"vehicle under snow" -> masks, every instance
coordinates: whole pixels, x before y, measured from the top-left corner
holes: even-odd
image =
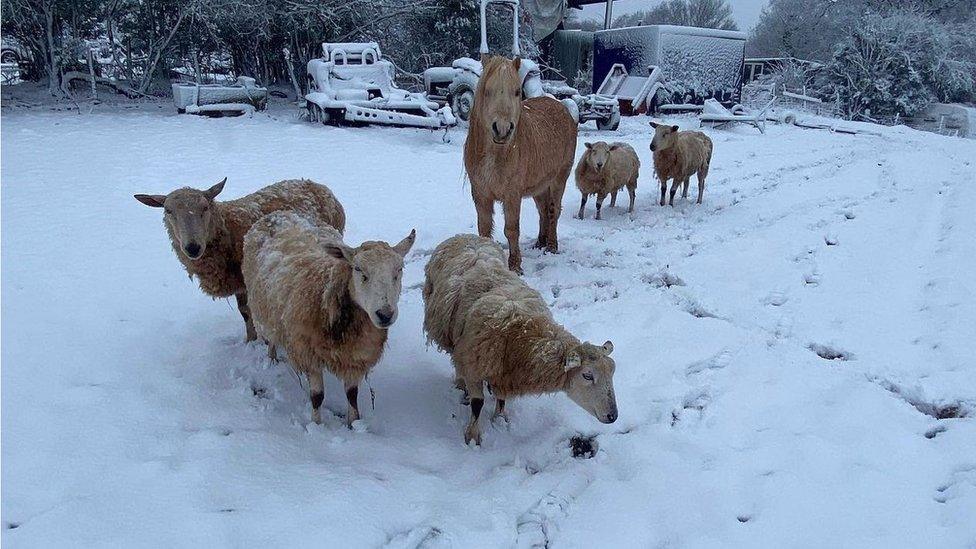
[[[666,25],[649,25],[599,31],[594,34],[594,86],[599,92],[618,95],[623,106],[636,113],[651,110],[662,104],[701,104],[712,97],[728,107],[740,101],[745,43],[747,36],[744,32]]]
[[[342,122],[424,127],[435,129],[452,126],[456,123],[450,107],[441,107],[421,93],[412,93],[397,87],[394,81],[394,67],[391,62],[382,58],[379,45],[375,42],[358,43],[322,43],[323,57],[309,61],[307,67],[309,90],[305,97],[310,119],[314,121],[337,124]]]

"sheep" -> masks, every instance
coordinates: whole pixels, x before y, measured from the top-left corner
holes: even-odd
[[[585,143],[586,150],[575,170],[576,187],[581,191],[581,204],[577,218],[583,219],[588,195],[597,194],[597,209],[595,219],[601,219],[602,204],[607,194],[611,195],[611,207],[615,206],[618,191],[626,185],[630,198],[629,214],[633,214],[640,162],[636,153],[630,145],[620,142],[608,143],[602,141],[594,143]]]
[[[664,206],[668,179],[673,179],[670,194],[669,204],[673,206],[673,200],[678,186],[683,184],[682,198],[687,198],[690,177],[697,172],[698,186],[697,204],[701,204],[713,148],[711,139],[702,132],[692,131],[678,131],[678,126],[663,125],[651,121],[650,125],[655,128],[655,134],[650,145],[654,160],[655,170],[660,181],[660,205]]]
[[[613,423],[618,415],[612,379],[616,364],[609,356],[614,347],[609,340],[601,346],[581,342],[555,321],[540,294],[523,282],[517,274],[507,269],[503,249],[491,239],[473,235],[456,235],[438,245],[425,268],[424,302],[425,306],[424,328],[429,343],[450,354],[455,370],[455,384],[463,390],[472,410],[470,420],[464,432],[465,443],[481,443],[478,421],[484,401],[484,383],[488,384],[497,401],[492,419],[507,419],[505,404],[507,399],[520,395],[564,392],[577,404],[603,423]]]
[[[285,180],[265,187],[253,193],[234,200],[218,202],[214,198],[224,189],[225,179],[205,191],[184,187],[163,195],[135,194],[134,198],[147,206],[164,209],[164,224],[177,257],[191,278],[197,277],[202,291],[214,299],[235,296],[239,311],[245,322],[247,342],[257,339],[248,305],[248,298],[241,270],[243,239],[250,226],[265,214],[280,210],[293,210],[329,224],[341,233],[345,227],[345,214],[342,206],[328,187],[308,180]]]
[[[348,408],[345,420],[349,426],[360,417],[358,405],[358,387],[363,378],[380,359],[388,336],[388,329],[397,319],[404,258],[415,241],[415,230],[393,247],[385,242],[368,241],[355,248],[344,245],[340,232],[331,226],[315,223],[289,210],[267,214],[256,222],[245,236],[242,268],[257,331],[269,344],[270,353],[281,346],[297,371],[307,375],[313,422],[321,423],[320,408],[324,400],[323,367],[344,382]]]

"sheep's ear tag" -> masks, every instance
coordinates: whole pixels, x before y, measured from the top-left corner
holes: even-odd
[[[602,348],[605,354],[605,355],[609,356],[613,351],[614,350],[614,346],[612,342],[608,340],[603,344]]]
[[[579,354],[576,350],[572,350],[567,354],[565,364],[565,370],[568,371],[581,366],[582,364],[581,358]]]

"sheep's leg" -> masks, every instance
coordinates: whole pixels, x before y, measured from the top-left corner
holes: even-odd
[[[505,399],[497,398],[496,396],[496,403],[495,410],[492,416],[491,421],[494,423],[500,420],[506,424],[510,422],[507,414],[505,408],[506,403]]]
[[[633,214],[635,206],[635,199],[637,183],[635,179],[632,183],[627,186],[627,189],[629,194],[630,202],[628,212]]]
[[[602,204],[607,195],[601,192],[597,194],[596,205],[596,212],[595,219],[600,221],[601,217]]]
[[[676,192],[678,188],[681,184],[681,180],[677,178],[672,180],[669,196],[669,205],[673,207],[673,200],[675,196]]]
[[[700,204],[702,203],[703,193],[705,185],[705,181],[706,173],[699,172],[697,178],[698,176],[698,195],[696,203]]]
[[[312,407],[312,420],[317,424],[321,424],[321,418],[320,409],[324,401],[324,384],[322,371],[314,367],[306,371],[310,372],[307,375],[309,383],[310,400]]]
[[[688,197],[688,193],[690,178],[690,176],[684,179],[683,183],[682,194],[682,198],[686,198]]]
[[[665,205],[665,197],[667,189],[667,184],[668,178],[661,178],[660,185],[660,199],[659,203],[661,207]]]
[[[503,203],[505,223],[504,232],[509,245],[509,253],[508,266],[510,270],[519,274],[523,274],[521,253],[519,245],[520,228],[519,230],[521,200],[518,198]]]
[[[273,363],[277,363],[279,360],[277,354],[277,349],[276,345],[266,341],[266,343],[268,346],[268,356],[269,360]]]
[[[252,319],[247,299],[247,295],[244,291],[235,295],[239,311],[245,321],[246,329],[246,343],[257,339],[256,331]]]
[[[493,227],[494,201],[489,198],[482,197],[476,194],[472,190],[472,194],[477,214],[478,232],[481,237],[492,238]]]
[[[533,197],[539,216],[539,230],[537,239],[534,248],[545,248],[548,244],[548,225],[549,221],[547,204],[549,195],[548,191],[537,196]]]
[[[478,422],[484,402],[484,395],[483,382],[479,381],[475,383],[466,383],[471,399],[470,405],[471,409],[471,418],[465,430],[464,436],[465,444],[469,444],[473,440],[477,446],[481,444],[481,436],[479,424]]]
[[[346,417],[347,426],[352,427],[352,423],[360,418],[358,407],[358,389],[360,381],[355,381],[353,382],[345,381],[344,386],[348,404],[348,409]]]
[[[579,219],[584,219],[584,212],[587,200],[588,197],[586,193],[581,193],[581,203],[579,211],[576,217]]]
[[[611,196],[610,194],[611,198],[610,207],[612,208],[616,206],[617,192],[618,194],[619,189],[615,189],[617,190],[612,191]]]

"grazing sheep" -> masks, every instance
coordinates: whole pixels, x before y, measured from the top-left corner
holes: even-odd
[[[636,153],[630,145],[620,142],[608,143],[602,141],[594,143],[585,143],[586,151],[578,163],[575,173],[576,186],[581,191],[581,205],[577,218],[583,219],[588,195],[597,194],[597,207],[595,219],[601,219],[602,204],[607,194],[611,195],[611,207],[615,206],[618,191],[626,185],[630,198],[629,213],[633,214],[640,162]]]
[[[497,401],[494,416],[505,418],[505,401],[515,396],[563,391],[576,403],[603,423],[613,423],[618,416],[612,379],[616,364],[609,356],[614,347],[609,340],[602,347],[581,342],[555,321],[541,296],[506,267],[505,256],[500,246],[489,239],[473,235],[457,235],[441,243],[435,250],[425,269],[426,277],[423,295],[425,303],[424,328],[429,341],[450,354],[455,368],[457,386],[470,398],[471,418],[464,435],[465,443],[481,441],[478,421],[484,401],[484,383],[488,384]]]
[[[652,121],[650,125],[655,128],[655,134],[650,145],[653,154],[655,170],[660,180],[661,190],[660,205],[664,206],[668,179],[673,179],[670,191],[669,204],[673,206],[673,200],[678,186],[683,184],[682,198],[687,198],[690,177],[697,172],[698,186],[697,204],[701,204],[705,184],[713,149],[712,140],[702,132],[692,131],[678,131],[678,126],[658,124]]]
[[[341,233],[345,225],[345,214],[342,206],[327,187],[308,180],[284,180],[237,199],[223,202],[213,200],[224,188],[226,179],[204,191],[186,187],[172,191],[167,195],[133,195],[137,200],[148,206],[164,209],[164,222],[175,253],[191,278],[197,276],[202,291],[215,299],[234,295],[246,326],[246,341],[253,341],[256,337],[248,306],[248,299],[241,269],[243,238],[253,223],[267,213],[282,210],[294,210],[308,217],[329,224]]]
[[[320,408],[324,400],[322,369],[326,368],[344,383],[348,403],[347,424],[358,419],[358,385],[380,358],[388,335],[387,329],[396,321],[404,257],[415,242],[415,231],[393,247],[384,242],[367,241],[354,249],[343,244],[338,230],[323,224],[317,225],[294,212],[282,211],[266,215],[254,224],[244,238],[243,272],[257,329],[273,349],[282,346],[296,369],[308,377],[313,421],[321,423]]]

